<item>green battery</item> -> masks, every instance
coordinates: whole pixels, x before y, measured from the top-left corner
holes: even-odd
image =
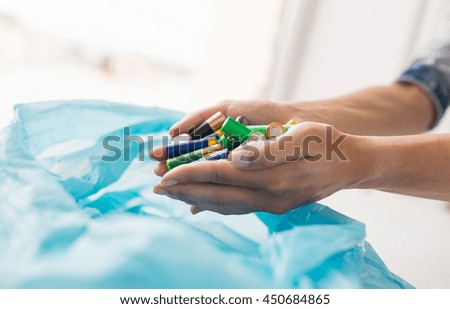
[[[248,126],[249,130],[250,128],[252,132],[259,132],[265,135],[266,127],[268,126],[261,125],[263,126],[256,125],[252,125],[254,126]]]
[[[253,131],[258,131],[265,134],[266,128],[267,130],[268,125],[249,125],[246,127]],[[292,126],[293,125],[283,125],[287,132]]]
[[[248,140],[251,141],[255,142],[258,141],[262,141],[267,139],[265,134],[264,133],[257,130],[252,130],[251,134],[249,136]]]
[[[221,129],[224,133],[232,138],[237,140],[242,143],[243,142],[247,140],[249,135],[252,131],[244,125],[238,122],[232,118],[228,117],[223,124]]]
[[[263,134],[268,139],[274,138],[272,137],[274,136],[270,136],[270,131],[271,130],[267,129],[276,123],[272,123],[268,125],[250,125],[247,127],[253,131],[251,132],[259,132]],[[282,130],[287,131],[293,126],[291,125],[283,125],[277,122],[276,124],[278,124],[275,126],[281,126],[280,130]],[[282,133],[284,132],[279,132]]]
[[[214,151],[220,150],[222,149],[222,145],[220,144],[216,144],[206,148],[198,150],[176,157],[168,159],[166,162],[167,169],[170,170],[181,165],[193,162],[200,159],[204,156]]]
[[[229,137],[224,135],[222,135],[219,139],[219,143],[222,145],[223,149],[227,149],[232,150],[240,145],[240,142]]]

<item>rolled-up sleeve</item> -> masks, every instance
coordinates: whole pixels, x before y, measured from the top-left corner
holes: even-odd
[[[405,70],[398,79],[399,82],[408,82],[416,84],[428,93],[434,105],[436,112],[435,122],[433,126],[439,122],[449,105],[450,85],[450,15],[448,15],[439,30],[436,38],[430,42],[426,48],[418,55],[410,67]]]

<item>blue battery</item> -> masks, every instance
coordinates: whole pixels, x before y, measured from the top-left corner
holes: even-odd
[[[201,139],[184,142],[168,145],[166,149],[167,158],[172,158],[198,150],[217,144],[219,136],[216,132],[212,134],[207,136]]]
[[[197,162],[211,160],[218,160],[225,159],[228,157],[229,151],[228,149],[222,149],[224,150],[217,151],[210,154],[196,161]]]

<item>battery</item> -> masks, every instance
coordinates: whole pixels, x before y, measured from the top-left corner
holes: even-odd
[[[217,144],[218,141],[216,137],[207,137],[200,139],[187,142],[183,142],[178,144],[168,145],[166,149],[167,158],[172,158],[185,154],[189,153],[193,151],[205,148],[212,145]]]
[[[288,125],[293,125],[297,124],[297,121],[293,119],[291,119],[285,124]]]
[[[168,159],[166,162],[167,169],[170,170],[178,166],[189,163],[193,162],[200,159],[204,156],[212,152],[223,149],[221,144],[216,144],[211,146],[182,155],[172,158]]]
[[[222,126],[222,131],[228,136],[241,142],[241,143],[247,140],[251,132],[251,130],[244,125],[238,122],[229,116],[224,122]]]
[[[201,139],[171,144],[166,147],[167,158],[173,158],[190,152],[208,147],[217,144],[220,137],[219,134],[223,134],[221,131],[220,133],[214,133],[208,136]]]
[[[237,116],[236,119],[236,121],[246,126],[250,124],[249,120],[244,116]]]
[[[228,149],[224,149],[222,150],[216,151],[211,153],[196,161],[196,162],[212,160],[218,160],[225,159],[228,157],[229,151]]]
[[[207,136],[213,133],[217,130],[221,128],[222,125],[226,118],[226,117],[223,113],[219,112],[217,112],[201,124],[188,130],[187,134],[192,138],[190,139],[199,139]]]
[[[267,126],[265,134],[269,140],[277,137],[281,135],[286,132],[286,128],[279,122],[272,122]]]
[[[268,129],[269,125],[250,125],[246,127],[248,128],[252,131],[258,131],[262,133],[266,136],[266,139],[270,139],[270,137],[266,135],[267,127]],[[286,131],[287,131],[294,125],[282,125],[285,130]]]
[[[241,144],[238,140],[235,140],[228,136],[227,136],[224,135],[219,138],[219,142],[222,146],[222,148],[232,150],[237,147]]]
[[[266,140],[266,138],[265,134],[257,130],[255,130],[251,132],[248,139],[250,141],[256,142],[257,141]]]

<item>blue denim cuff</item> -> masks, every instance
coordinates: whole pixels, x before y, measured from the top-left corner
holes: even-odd
[[[438,70],[432,66],[416,62],[415,62],[404,72],[402,74],[397,81],[402,82],[408,82],[413,83],[419,86],[428,93],[434,105],[436,112],[435,122],[433,123],[433,127],[439,122],[449,104],[449,93],[450,89],[449,83],[444,75]]]

